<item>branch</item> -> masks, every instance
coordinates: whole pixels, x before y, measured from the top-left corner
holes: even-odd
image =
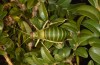
[[[8,56],[6,51],[3,50],[5,49],[4,48],[0,46],[1,51],[2,49],[4,52],[4,54],[3,55],[6,60],[6,61],[9,65],[13,65],[13,64]]]
[[[6,60],[6,61],[9,65],[13,65],[13,64],[7,54],[7,52],[4,56],[4,57]]]

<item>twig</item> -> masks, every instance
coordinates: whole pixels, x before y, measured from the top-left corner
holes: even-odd
[[[8,56],[6,51],[4,51],[4,48],[0,46],[0,50],[3,50],[4,52],[4,54],[3,55],[6,60],[6,61],[9,65],[13,65],[13,64]]]
[[[40,2],[39,2],[33,7],[32,16],[33,17],[35,17],[37,14],[38,8],[40,4]]]
[[[7,52],[4,56],[4,57],[6,60],[6,61],[9,65],[13,65],[13,64],[7,54]]]

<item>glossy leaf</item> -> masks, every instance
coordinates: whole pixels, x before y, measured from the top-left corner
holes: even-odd
[[[64,47],[64,43],[60,44],[59,42],[58,44],[54,44],[55,48],[60,49],[62,49]]]
[[[77,25],[79,31],[80,29],[80,27],[85,17],[86,16],[82,16],[78,18],[80,19],[77,20]]]
[[[13,16],[14,21],[19,22],[21,21],[21,18],[18,16]]]
[[[89,50],[89,54],[92,59],[96,62],[100,64],[100,47],[91,47]]]
[[[57,65],[70,65],[70,64],[62,62],[61,62]]]
[[[65,22],[66,19],[64,18],[58,18],[56,19],[50,22],[52,23],[49,25],[59,25]]]
[[[82,5],[78,7],[77,8],[76,12],[80,14],[88,17],[92,19],[92,20],[99,21],[100,20],[99,16],[100,18],[100,14],[99,11],[95,8],[91,6],[87,5]]]
[[[53,54],[55,58],[57,61],[61,61],[63,58],[67,58],[70,54],[71,50],[69,47],[65,47],[63,48],[54,50]]]
[[[15,46],[13,41],[9,38],[6,38],[5,41],[6,42],[5,47],[6,49],[5,50],[9,52],[9,51],[13,51]]]
[[[55,11],[56,9],[56,5],[55,4],[51,4],[49,5],[48,6],[48,11]]]
[[[7,15],[7,11],[0,11],[0,19],[2,19]]]
[[[4,36],[0,36],[0,45],[4,45],[5,47],[6,52],[8,50],[13,50],[14,48],[14,44],[12,40],[11,39]]]
[[[7,38],[3,37],[5,36],[0,36],[0,45],[2,45],[6,44]]]
[[[17,28],[19,34],[21,34],[23,38],[23,40],[24,41],[20,40],[21,41],[24,43],[28,41],[30,36],[30,32],[32,32],[32,30],[30,26],[24,21],[18,21],[18,24],[20,27],[19,31]],[[21,37],[17,38],[20,39],[20,38]],[[20,31],[20,29],[21,29],[21,30]]]
[[[45,2],[47,0],[40,0],[40,2]]]
[[[88,0],[91,5],[95,6],[95,4],[96,0]]]
[[[85,4],[83,3],[78,3],[76,4],[70,4],[70,7],[68,7],[68,10],[72,12],[74,12],[78,9],[76,8]]]
[[[27,0],[19,0],[19,2],[25,4]]]
[[[43,59],[48,63],[52,63],[54,60],[54,59],[51,55],[48,50],[43,47],[41,49],[41,54]]]
[[[75,44],[76,44],[75,40],[74,40],[71,38],[69,38],[69,41],[68,41],[71,47],[69,48],[74,49],[75,48]]]
[[[82,45],[82,43],[88,40],[93,37],[94,37],[92,32],[88,30],[82,30],[81,33],[78,38],[78,44]]]
[[[87,40],[81,43],[80,46],[85,46],[89,44],[88,42],[88,38]]]
[[[17,7],[13,7],[10,11],[9,14],[13,15],[16,16],[14,15],[19,15],[21,12]]]
[[[51,48],[54,43],[52,42],[45,41],[43,43],[49,50],[50,46]]]
[[[99,0],[88,0],[91,5],[98,9],[99,9],[100,5],[99,7]]]
[[[61,7],[66,8],[70,5],[71,1],[72,0],[58,0],[57,4],[60,6],[63,6]]]
[[[94,63],[91,59],[88,63],[88,65],[94,65]]]
[[[94,38],[96,37],[89,39],[89,44],[92,46],[100,46],[100,39],[98,38]]]
[[[95,65],[100,65],[100,64],[95,62]]]
[[[4,25],[2,21],[0,19],[0,36],[3,30]]]
[[[100,35],[100,26],[98,22],[90,19],[88,20],[86,20],[83,22],[83,26],[87,27],[87,28],[93,32],[98,36]]]
[[[41,2],[39,8],[39,15],[43,21],[49,20],[48,19],[48,13],[45,6],[43,2]]]
[[[73,20],[69,20],[69,22],[62,24],[61,27],[73,32],[77,32],[78,30],[76,22]]]
[[[38,58],[37,58],[33,53],[32,58],[35,64],[40,65],[42,64]]]
[[[48,3],[51,4],[55,4],[57,0],[48,0]]]
[[[33,61],[32,57],[25,57],[23,61],[26,63],[31,64],[31,65],[34,64],[35,65],[35,63]]]
[[[59,54],[55,54],[54,57],[56,61],[62,61],[63,60],[63,56],[62,58]]]
[[[23,55],[25,52],[23,48],[16,48],[15,53],[16,59],[19,61],[21,61],[23,57]]]
[[[30,27],[27,23],[23,21],[23,24],[27,33],[30,34],[30,32],[32,32],[31,28]]]
[[[34,6],[35,3],[33,2],[36,0],[27,0],[27,8],[30,9]]]
[[[38,29],[42,29],[43,25],[44,25],[44,21],[43,21],[38,18],[34,17],[35,18],[31,18],[30,21],[35,28]]]
[[[85,58],[89,57],[88,56],[88,55],[87,51],[85,47],[80,47],[76,49],[75,54]]]

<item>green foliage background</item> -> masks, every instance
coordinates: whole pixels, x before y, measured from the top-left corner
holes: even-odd
[[[83,3],[71,4],[72,1],[70,0],[13,0],[5,1],[7,0],[2,0],[2,3],[0,3],[0,55],[4,56],[5,59],[9,59],[9,61],[6,60],[9,65],[82,65],[81,62],[86,60],[83,60],[80,58],[89,59],[89,63],[87,60],[87,65],[100,65],[100,0],[89,0],[87,1],[91,4],[89,5],[88,5],[85,3]],[[43,39],[39,39],[31,38],[32,35],[29,33],[32,32],[34,33],[35,31],[44,30],[42,29],[53,27],[53,26],[61,28],[63,28],[69,31],[70,33],[66,39],[67,40],[62,41],[62,43],[49,42],[49,41]]]

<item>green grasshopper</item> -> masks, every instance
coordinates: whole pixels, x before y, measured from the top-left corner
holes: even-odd
[[[47,41],[56,43],[60,43],[64,41],[68,36],[69,35],[69,31],[66,30],[66,29],[59,27],[48,27],[50,28],[46,28],[35,32],[32,32],[30,36],[32,37],[30,38],[39,39],[46,40]]]

